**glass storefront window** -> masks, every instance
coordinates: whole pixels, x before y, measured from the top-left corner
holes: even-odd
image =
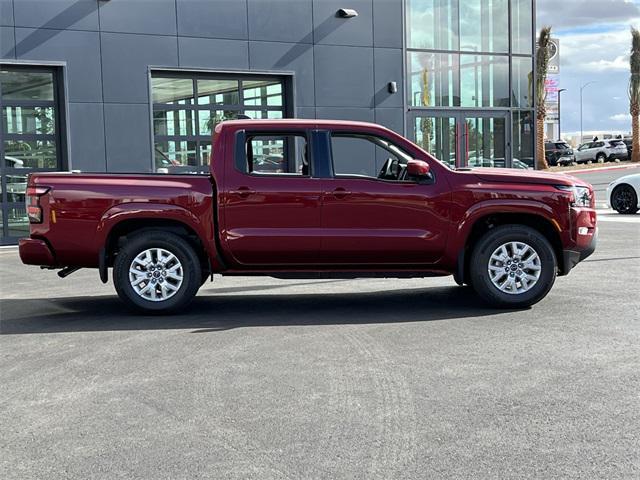
[[[236,111],[225,111],[215,110],[211,111],[207,110],[198,110],[199,132],[201,134],[210,135],[217,124],[223,121],[236,119],[238,112]]]
[[[153,77],[152,82],[153,102],[172,105],[192,105],[194,93],[193,90],[193,81],[190,79],[164,78],[157,78]]]
[[[460,51],[505,53],[509,51],[508,20],[508,0],[464,0],[463,6],[460,10]]]
[[[57,89],[55,70],[41,67],[13,66],[0,68],[0,214],[0,239],[2,243],[15,241],[16,237],[28,236],[28,222],[24,205],[28,173],[38,171],[57,170],[61,167]]]
[[[459,55],[427,52],[409,52],[410,80],[409,101],[411,106],[448,107],[460,105],[460,99],[458,78],[459,66]]]
[[[54,89],[53,74],[49,72],[36,72],[25,69],[0,70],[0,83],[2,87],[2,100],[7,103],[11,101],[54,101]]]
[[[55,141],[45,141],[35,140],[26,141],[18,140],[5,140],[3,144],[5,167],[12,168],[47,169],[55,169],[58,164],[58,160]]]
[[[436,50],[458,50],[459,45],[458,34],[458,0],[409,0],[407,4],[408,24],[408,48]]]
[[[535,146],[534,131],[535,116],[533,111],[513,111],[512,141],[512,151],[513,157],[512,166],[515,168],[535,168],[534,151]]]
[[[532,0],[512,0],[511,8],[512,26],[512,32],[511,36],[512,46],[512,53],[517,54],[521,54],[532,55],[533,42],[532,21]]]
[[[456,137],[456,119],[453,117],[431,117],[425,116],[415,118],[416,143],[439,160],[453,167],[456,165]]]
[[[533,63],[531,57],[512,57],[512,107],[526,108],[533,106]]]
[[[198,105],[237,105],[240,103],[239,96],[239,81],[235,80],[197,80],[198,98]]]
[[[47,134],[51,135],[55,133],[55,119],[53,107],[33,107],[10,106],[2,108],[2,120],[5,134]]]
[[[471,55],[461,55],[460,66],[461,90],[461,107],[509,107],[509,61],[507,56]]]
[[[155,148],[155,171],[165,173],[191,173],[205,171],[201,167],[211,162],[211,134],[216,125],[222,121],[236,119],[240,114],[255,118],[283,118],[285,110],[284,84],[281,78],[267,78],[243,77],[231,78],[227,75],[192,74],[188,75],[166,74],[159,73],[152,75],[153,99],[153,125]]]

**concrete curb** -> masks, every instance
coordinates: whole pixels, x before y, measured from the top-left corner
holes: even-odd
[[[612,166],[603,167],[599,168],[584,169],[567,171],[568,172],[562,172],[570,175],[577,173],[586,173],[593,172],[597,173],[605,171],[620,170],[639,168],[640,164],[636,164],[634,165]]]

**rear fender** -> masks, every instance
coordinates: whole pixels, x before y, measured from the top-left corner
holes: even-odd
[[[96,242],[99,248],[103,248],[106,244],[108,238],[114,227],[123,221],[135,219],[146,220],[172,220],[183,224],[193,230],[200,239],[204,247],[212,267],[213,271],[219,271],[222,267],[215,245],[213,227],[209,225],[205,225],[198,217],[188,210],[182,207],[174,205],[146,203],[126,203],[114,206],[105,212],[99,222],[96,233]]]

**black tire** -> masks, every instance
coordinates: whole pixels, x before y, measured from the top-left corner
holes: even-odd
[[[130,238],[119,251],[114,264],[113,278],[116,291],[123,302],[135,310],[147,313],[170,313],[175,312],[186,306],[196,294],[201,284],[202,279],[201,266],[197,255],[187,241],[175,234],[158,231],[146,231]],[[161,248],[173,254],[181,264],[183,275],[182,282],[175,293],[165,300],[156,301],[148,300],[136,293],[129,280],[129,269],[136,256],[148,249]]]
[[[611,195],[611,205],[614,210],[621,214],[635,214],[638,210],[638,199],[635,191],[632,186],[625,184],[616,186]]]
[[[603,153],[599,153],[596,157],[596,158],[597,163],[605,163],[606,159],[607,159],[606,155]]]
[[[526,308],[538,302],[546,296],[554,284],[557,272],[557,262],[555,253],[548,240],[538,231],[530,227],[519,225],[503,225],[490,230],[481,237],[473,250],[470,266],[470,272],[471,284],[480,297],[492,306],[500,308]],[[540,275],[536,283],[528,290],[522,293],[505,293],[492,283],[488,270],[491,257],[494,251],[507,242],[524,242],[535,250],[540,260]]]

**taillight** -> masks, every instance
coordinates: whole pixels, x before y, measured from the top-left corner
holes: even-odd
[[[40,200],[41,196],[45,194],[49,191],[50,187],[28,187],[26,191],[26,209],[30,224],[31,223],[42,223],[42,209],[40,204]]]

